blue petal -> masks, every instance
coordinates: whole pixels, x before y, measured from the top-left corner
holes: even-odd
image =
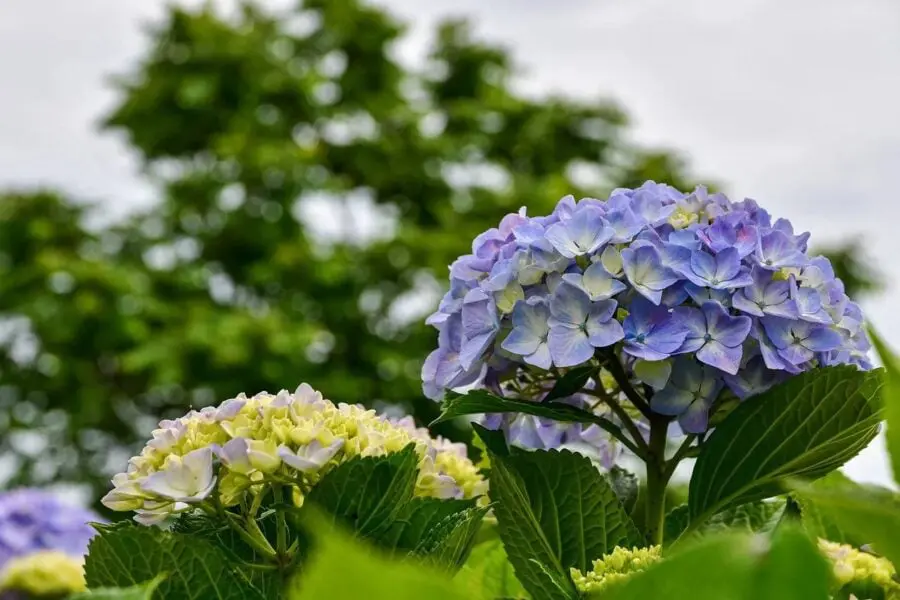
[[[563,327],[553,327],[549,333],[548,344],[553,363],[559,367],[567,367],[579,365],[589,360],[593,356],[594,348],[590,343],[586,334],[583,330]]]
[[[591,305],[590,299],[585,292],[570,283],[563,281],[557,287],[550,301],[550,312],[554,321],[563,324],[568,324],[574,326],[581,326],[588,316]]]
[[[733,348],[728,347],[713,339],[712,341],[706,342],[696,355],[698,360],[704,363],[717,368],[725,372],[733,375],[737,373],[739,369],[743,351],[741,346]]]
[[[624,338],[624,331],[620,323],[613,319],[603,322],[596,320],[589,320],[586,327],[588,336],[589,343],[593,346],[598,348],[611,346]]]

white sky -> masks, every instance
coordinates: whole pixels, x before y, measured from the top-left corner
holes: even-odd
[[[688,152],[695,173],[725,182],[732,198],[752,196],[777,215],[790,218],[800,230],[812,230],[814,243],[864,234],[871,255],[893,283],[900,280],[900,238],[895,232],[900,214],[895,173],[900,163],[900,4],[894,0],[477,0],[381,0],[415,26],[401,53],[412,58],[420,52],[437,17],[451,14],[475,17],[479,34],[509,46],[525,70],[520,85],[533,92],[555,91],[586,96],[608,95],[620,100],[633,116],[635,139]],[[104,77],[127,70],[146,47],[140,23],[164,12],[161,0],[1,0],[0,5],[0,186],[53,185],[85,198],[105,199],[116,212],[150,200],[154,193],[138,180],[136,163],[118,138],[95,133],[96,119],[115,101]],[[871,321],[900,348],[900,292],[893,286],[865,307]],[[852,462],[849,469],[853,477],[886,484],[891,478],[878,443]]]

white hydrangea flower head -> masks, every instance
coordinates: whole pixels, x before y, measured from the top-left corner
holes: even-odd
[[[263,392],[250,397],[242,394],[217,406],[190,412],[180,419],[162,421],[140,454],[130,459],[127,471],[112,478],[113,488],[103,499],[103,504],[114,511],[135,511],[138,523],[157,524],[175,513],[208,503],[235,506],[270,482],[292,482],[294,502],[302,504],[305,493],[332,468],[355,457],[380,456],[400,451],[412,443],[419,457],[416,495],[443,498],[473,498],[485,494],[487,485],[474,464],[467,458],[465,445],[431,437],[426,428],[416,428],[411,418],[392,421],[360,406],[332,403],[304,382],[293,394],[283,391],[275,395]]]

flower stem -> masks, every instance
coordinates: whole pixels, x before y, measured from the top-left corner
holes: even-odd
[[[624,369],[615,355],[609,355],[603,364],[612,375],[621,389],[634,406],[647,418],[651,418],[652,413],[648,403],[632,385]]]
[[[645,526],[649,542],[653,545],[661,545],[663,541],[665,513],[665,496],[669,475],[665,459],[665,453],[669,418],[651,413],[649,417],[650,423],[650,429],[649,448],[646,461],[647,477],[647,500],[645,506]]]
[[[629,447],[638,457],[644,458],[648,449],[647,444],[642,434],[628,414],[617,401],[598,384],[595,390],[584,389],[583,392],[594,396],[607,405],[617,416],[627,430],[634,442],[634,448]]]

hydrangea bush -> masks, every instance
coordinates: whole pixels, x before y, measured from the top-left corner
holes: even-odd
[[[354,405],[334,404],[304,383],[293,393],[244,395],[161,424],[143,450],[114,479],[103,504],[135,518],[99,528],[86,556],[85,575],[91,593],[117,598],[274,599],[529,599],[533,600],[628,599],[900,599],[895,563],[900,559],[900,501],[894,491],[850,482],[837,470],[873,440],[886,417],[888,446],[896,473],[900,473],[900,372],[890,352],[867,330],[860,308],[846,296],[827,259],[808,254],[808,238],[749,199],[736,203],[700,188],[687,194],[652,182],[633,190],[615,190],[606,200],[563,198],[549,216],[509,215],[474,241],[471,252],[450,265],[450,289],[428,322],[438,330],[438,348],[426,358],[422,372],[424,394],[442,403],[439,420],[471,421],[479,460],[470,460],[466,446],[435,437],[409,419],[392,419]],[[686,499],[673,491],[672,480],[685,459],[694,459]],[[885,369],[874,369],[868,352],[875,341]]]

